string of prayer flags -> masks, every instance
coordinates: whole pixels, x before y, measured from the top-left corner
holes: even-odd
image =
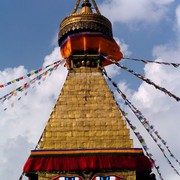
[[[128,60],[136,61],[141,62],[145,63],[143,64],[154,63],[162,65],[170,65],[176,68],[178,68],[180,65],[180,63],[172,63],[164,62],[156,61],[146,60],[134,58],[131,58],[123,57],[123,59]]]
[[[22,92],[25,90],[29,90],[27,89],[31,87],[32,89],[36,86],[30,86],[32,85],[31,82],[27,84],[29,84],[29,85],[26,89],[22,89],[21,93]],[[17,99],[17,101],[20,101],[22,98],[22,94],[21,97],[20,95]],[[10,104],[10,107],[13,108],[14,106],[14,102]],[[26,91],[23,95],[26,96],[28,95],[28,91]],[[5,107],[7,108],[2,109],[5,111],[10,108]],[[17,96],[17,93],[16,91],[16,95],[13,96]],[[35,83],[33,80],[33,85]],[[8,101],[10,99],[9,97]],[[39,85],[40,85],[40,84],[39,83]],[[12,96],[11,95],[11,97],[12,97]]]
[[[154,132],[161,141],[168,151],[169,152],[171,157],[180,165],[180,163],[178,159],[174,156],[168,146],[166,141],[162,139],[163,138],[159,135],[158,131],[156,131]]]
[[[36,70],[32,71],[26,75],[25,76],[21,76],[21,77],[15,79],[3,84],[0,84],[0,89],[10,85],[17,82],[21,81],[32,76],[41,72],[50,67],[61,63],[65,61],[65,59],[61,59],[63,60],[59,60],[51,64],[46,66],[43,68],[42,67]]]
[[[18,92],[20,92],[24,91],[24,90],[29,88],[30,86],[30,85],[34,84],[37,79],[37,77],[35,78],[21,86],[12,91],[4,96],[0,98],[1,103],[2,102],[6,102],[4,101],[9,100],[14,96],[16,96]]]
[[[138,73],[137,73],[130,69],[124,66],[119,64],[120,63],[115,63],[117,66],[128,72],[129,72],[140,79],[151,85],[152,85],[157,89],[163,92],[170,97],[171,97],[177,100],[178,101],[180,101],[180,97],[177,97],[177,96],[173,94],[169,91],[166,89],[162,87],[161,87],[153,82],[149,79],[145,77]]]
[[[165,152],[165,151],[161,146],[161,145],[157,143],[157,139],[154,137],[153,132],[155,132],[154,126],[149,124],[149,122],[147,120],[138,109],[133,106],[131,102],[127,99],[125,93],[124,95],[120,89],[119,89],[117,84],[107,75],[107,73],[103,67],[102,72],[108,79],[116,89],[117,91],[121,96],[124,100],[125,102],[136,116],[139,120],[148,133],[152,138],[161,151],[164,156],[173,170],[180,176],[179,172],[177,170],[173,165],[166,155]],[[159,139],[162,140],[162,139],[163,138]]]
[[[145,77],[138,73],[137,73],[130,69],[124,66],[119,64],[120,63],[116,63],[116,61],[105,56],[102,55],[100,55],[108,61],[111,61],[112,62],[117,66],[130,73],[142,80],[151,85],[152,85],[157,89],[163,92],[170,97],[171,97],[177,100],[178,101],[180,101],[180,97],[177,96],[171,93],[171,92],[164,88],[159,86],[159,85],[156,84],[151,80]]]
[[[15,104],[13,101],[10,105],[11,109],[12,108],[16,105]],[[17,101],[20,101],[22,98],[22,96],[19,96],[17,99]],[[2,110],[5,111],[6,111],[10,108],[7,107]],[[24,96],[27,96],[28,94],[28,92],[26,92],[25,91]]]
[[[34,84],[36,81],[40,81],[38,82],[39,86],[41,84],[40,80],[42,79],[44,81],[47,75],[51,73],[55,70],[57,69],[60,64],[56,64],[55,66],[50,68],[44,72],[40,74],[28,82],[17,88],[4,96],[0,98],[1,103],[3,103],[7,100],[9,100],[13,97],[17,96],[18,91],[19,92],[23,92],[23,91],[28,89],[29,87],[33,88],[35,87]],[[20,101],[22,97],[21,96],[17,98],[17,101]],[[27,96],[28,92],[26,91],[24,94],[24,96]],[[14,107],[14,103],[13,103],[9,106]],[[5,107],[7,108],[4,108],[4,112],[5,111],[9,108]]]
[[[135,130],[137,129],[127,117],[126,115],[128,114],[122,110],[118,102],[116,102],[117,105],[120,111],[129,125],[132,130],[140,143],[141,144],[143,148],[146,153],[146,155],[150,158],[153,163],[156,170],[161,180],[163,180],[162,174],[161,173],[159,169],[159,165],[158,167],[155,162],[157,162],[153,159],[153,155],[152,154],[148,152],[148,148],[147,144],[141,134]],[[112,91],[112,93],[114,97],[114,93]]]
[[[159,139],[160,141],[166,148],[172,158],[180,165],[180,164],[179,160],[175,157],[167,145],[167,142],[161,137],[156,129],[155,129],[154,125],[150,125],[149,122],[139,110],[126,98],[127,105],[130,106],[130,107],[135,115],[137,116],[141,123],[150,134],[155,142],[157,143]],[[157,136],[158,139],[155,138],[153,134],[154,132],[155,136]],[[121,92],[123,91],[119,92],[123,94],[123,98],[124,97],[126,96]],[[164,150],[162,149],[160,145],[157,146],[160,146],[161,150],[163,150],[164,153]]]
[[[161,151],[171,167],[176,173],[180,176],[179,172],[176,169],[171,162],[167,156],[166,157],[165,150],[160,146],[162,145],[157,143],[157,139],[155,138],[153,134],[154,130],[154,126],[150,125],[149,124],[149,123],[139,110],[137,110],[137,111],[132,108],[130,104],[128,104],[128,105],[133,112],[140,121],[141,123],[145,128],[154,141]],[[180,162],[175,158],[173,158],[177,161],[175,162]],[[172,154],[170,150],[169,149],[170,155]],[[160,139],[161,141],[162,143],[162,138]],[[160,137],[159,135],[158,139]],[[172,157],[171,155],[170,157]]]
[[[171,97],[177,100],[178,101],[180,101],[180,98],[173,94],[171,92],[166,89],[162,87],[161,87],[153,82],[151,82],[153,81],[145,77],[138,73],[137,73],[130,69],[124,66],[119,64],[120,63],[115,63],[117,66],[130,73],[142,80],[151,85],[152,85],[157,89],[163,92],[170,97]],[[114,62],[113,60],[112,62]]]
[[[122,110],[118,102],[116,102],[117,105],[120,111],[128,123],[130,127],[133,131],[135,135],[139,141],[143,148],[146,153],[147,156],[153,161],[154,165],[155,168],[161,180],[163,180],[162,174],[161,174],[159,166],[157,166],[155,162],[157,161],[153,160],[153,156],[152,154],[148,152],[148,149],[147,144],[141,134],[135,130],[137,129],[127,117],[127,113]],[[114,93],[112,91],[112,93],[114,97]]]

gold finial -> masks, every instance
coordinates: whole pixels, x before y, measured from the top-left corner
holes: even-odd
[[[95,1],[96,0],[77,0],[76,4],[73,11],[71,15],[67,17],[62,21],[60,25],[60,29],[58,37],[59,38],[58,42],[60,47],[62,43],[69,35],[80,32],[96,32],[101,33],[109,37],[110,38],[112,38],[112,27],[111,23],[107,18],[100,14],[100,12]],[[81,9],[79,12],[78,9],[81,2]],[[95,10],[94,12],[93,10],[93,6]]]
[[[87,13],[85,14],[89,13],[92,13],[91,4],[89,1],[90,0],[84,0],[82,4],[82,8],[80,12],[81,13]]]
[[[83,0],[82,6],[87,6],[87,5],[91,7],[91,5],[89,1],[90,0]]]
[[[87,12],[87,13],[90,12],[92,12],[92,11],[91,7],[91,4],[89,0],[83,0],[82,4],[82,8],[86,6],[87,7],[89,7],[89,9],[88,8],[89,12],[86,11],[80,10],[84,13],[85,12]],[[72,13],[73,14],[77,13],[78,8],[81,0],[77,0],[76,4]],[[101,14],[95,1],[96,0],[92,0],[93,5],[95,10],[96,10],[96,13],[100,15]],[[90,8],[91,10],[90,9],[89,11]]]

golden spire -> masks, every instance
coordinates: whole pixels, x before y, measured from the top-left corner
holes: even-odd
[[[92,12],[91,6],[91,2],[90,4],[89,0],[84,0],[82,3],[82,7],[87,6],[85,7],[89,6],[90,7],[89,10],[90,8]],[[75,14],[77,12],[80,2],[80,0],[77,0],[76,4],[72,13],[73,14]],[[94,8],[95,9],[97,14],[101,14],[99,10],[95,1],[96,0],[92,0],[92,1]]]
[[[79,7],[81,1],[79,0],[77,0],[76,4],[73,11],[71,15],[67,17],[62,21],[60,25],[60,29],[58,37],[59,46],[61,46],[62,42],[67,38],[67,36],[81,32],[97,32],[107,36],[110,38],[112,38],[112,27],[111,23],[107,18],[102,15],[101,14],[99,10],[95,1],[96,0],[91,0],[92,2],[93,3],[91,4],[90,0],[83,0],[81,4],[81,9],[82,10],[78,11],[78,7]],[[95,11],[93,11],[93,9],[94,7]],[[93,7],[92,8],[92,4],[93,4]]]
[[[91,4],[89,1],[90,0],[84,0],[82,4],[82,8],[80,12],[81,13],[87,13],[85,14],[89,13],[92,13]]]

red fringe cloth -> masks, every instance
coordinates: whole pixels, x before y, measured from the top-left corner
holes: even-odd
[[[75,52],[80,51],[88,52],[89,51],[93,51],[99,54],[102,54],[109,57],[117,62],[121,60],[123,57],[123,55],[121,51],[119,46],[114,39],[107,37],[104,35],[100,33],[86,32],[82,32],[84,33],[79,33],[68,36],[68,37],[61,45],[61,54],[63,58],[67,58]],[[106,66],[113,63],[110,61],[102,61],[102,66]]]
[[[97,152],[92,154],[92,150],[88,153],[89,152],[82,153],[82,149],[78,155],[78,150],[74,151],[75,153],[73,154],[69,153],[73,151],[32,151],[31,155],[28,159],[23,169],[24,173],[45,172],[61,172],[88,171],[92,171],[99,170],[97,171],[106,170],[133,170],[138,171],[151,170],[152,166],[152,162],[145,156],[143,154],[141,149],[141,153],[138,148],[137,151],[133,148],[131,153],[128,149],[128,151],[120,152],[110,150],[108,154],[107,149],[104,153],[103,150],[101,152],[97,153]]]

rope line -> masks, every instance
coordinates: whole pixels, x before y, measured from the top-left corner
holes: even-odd
[[[173,94],[169,91],[163,87],[161,87],[153,82],[151,82],[153,81],[145,77],[138,73],[137,73],[130,69],[124,66],[119,64],[120,63],[115,63],[115,65],[132,74],[140,79],[144,81],[150,85],[154,86],[155,88],[163,92],[173,98],[177,100],[175,101],[180,101],[180,97],[177,96]]]
[[[162,65],[170,65],[176,68],[178,68],[180,65],[180,63],[171,63],[158,61],[146,60],[142,59],[132,58],[123,57],[123,59],[128,60],[134,61],[141,62],[145,64],[152,63],[154,63]]]
[[[21,81],[32,76],[41,72],[50,67],[60,63],[66,59],[61,59],[63,60],[59,60],[53,63],[48,65],[43,68],[42,67],[37,69],[37,70],[32,71],[27,74],[28,75],[22,76],[20,77],[15,79],[3,84],[0,84],[0,88],[3,88],[14,83]]]
[[[179,102],[180,101],[180,97],[177,96],[173,94],[165,88],[164,87],[160,87],[160,86],[156,84],[151,80],[136,72],[131,69],[128,68],[124,66],[119,64],[120,63],[116,63],[116,61],[108,58],[108,57],[103,56],[103,58],[106,58],[104,59],[113,63],[117,66],[126,71],[132,74],[138,78],[142,80],[148,84],[153,86],[157,89],[163,92],[170,97],[174,98],[175,100]]]
[[[23,180],[24,173],[23,172],[19,178],[19,180]]]
[[[161,173],[159,169],[159,165],[158,167],[155,162],[157,161],[153,159],[153,155],[152,154],[148,152],[148,148],[149,149],[146,142],[145,141],[145,140],[139,132],[135,131],[137,129],[136,126],[135,127],[129,119],[128,119],[126,115],[127,113],[122,110],[118,102],[116,102],[117,105],[120,111],[129,125],[135,135],[142,146],[144,150],[146,153],[146,154],[150,159],[153,163],[156,170],[161,180],[164,180]],[[112,94],[114,95],[113,91]]]
[[[33,83],[36,79],[39,79],[43,76],[47,75],[47,73],[53,71],[55,67],[56,69],[60,64],[64,63],[65,60],[61,60],[63,61],[59,61],[53,64],[56,64],[51,68],[50,68],[47,70],[43,72],[34,78],[30,80],[30,81],[19,87],[7,94],[1,97],[0,96],[0,101],[4,101],[3,102],[8,99],[9,99],[9,96],[13,95],[16,91],[20,91],[25,88],[27,88],[29,83]]]
[[[23,92],[25,90],[29,89],[31,87],[33,88],[36,87],[31,85],[33,84],[38,80],[39,80],[38,84],[40,85],[41,84],[40,80],[42,79],[44,82],[46,79],[46,77],[49,72],[49,76],[51,75],[53,71],[57,69],[62,62],[60,63],[55,65],[44,72],[40,74],[28,82],[17,88],[4,96],[0,98],[0,102],[3,103],[7,100],[11,99],[12,97],[17,96],[18,91],[19,92]],[[18,101],[21,100],[22,96],[19,96],[17,99]],[[2,110],[6,111],[8,109],[7,107]],[[28,94],[28,90],[24,95],[26,96]],[[11,107],[14,107],[14,103],[13,104],[12,102]],[[41,78],[44,77],[43,79]]]

